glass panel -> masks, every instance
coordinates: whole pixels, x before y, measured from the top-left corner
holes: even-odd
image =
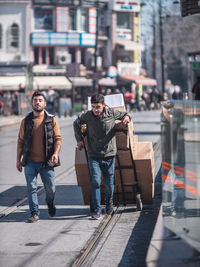
[[[88,14],[87,9],[83,8],[81,8],[81,17],[80,30],[83,31],[88,31],[88,26],[87,28],[88,22]]]
[[[199,162],[200,158],[200,101],[175,101],[171,101],[162,104],[161,125],[162,134],[161,138],[162,146],[162,180],[163,202],[163,213],[165,226],[180,236],[197,249],[200,250],[200,166]]]
[[[10,45],[13,47],[17,47],[15,48],[19,47],[19,26],[17,24],[13,24],[11,27],[11,41]]]
[[[35,7],[34,10],[34,24],[35,30],[53,30],[53,10],[52,8],[40,7]]]
[[[69,12],[70,14],[70,28],[69,26],[70,30],[76,30],[76,9],[72,8],[71,7]]]
[[[34,47],[34,62],[35,64],[39,64],[39,48],[38,47]]]
[[[42,64],[46,64],[46,47],[42,47]]]
[[[131,29],[130,13],[121,12],[119,13],[118,11],[117,16],[117,28],[126,29]]]
[[[2,48],[2,25],[0,23],[0,48]]]
[[[54,65],[54,47],[49,47],[49,53],[50,61],[50,65]]]

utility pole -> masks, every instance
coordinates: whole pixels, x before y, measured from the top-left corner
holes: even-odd
[[[96,35],[95,46],[94,61],[94,75],[95,77],[93,79],[93,92],[96,93],[97,93],[97,84],[96,75],[95,75],[97,72],[97,67],[98,51],[98,39],[99,23],[98,19],[99,11],[99,0],[97,0],[96,3]]]
[[[155,14],[155,10],[153,7],[153,26],[152,24],[153,30],[153,38],[152,53],[152,76],[155,80],[156,78],[156,23]]]
[[[162,93],[166,92],[165,91],[165,68],[164,53],[163,36],[163,29],[162,12],[162,0],[160,0],[159,3],[159,21],[160,37],[160,50],[161,56],[160,54],[161,58],[161,85]]]

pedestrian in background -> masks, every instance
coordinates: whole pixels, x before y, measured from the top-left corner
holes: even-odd
[[[194,85],[192,89],[192,93],[194,94],[194,99],[196,100],[200,100],[200,76],[198,76],[197,79],[197,81]]]
[[[39,209],[37,191],[37,175],[40,174],[46,193],[46,202],[48,206],[48,211],[50,216],[54,216],[56,212],[56,208],[54,204],[55,188],[55,176],[54,167],[59,166],[59,153],[61,146],[61,136],[58,124],[56,118],[45,111],[46,103],[45,96],[39,91],[35,91],[32,96],[32,107],[33,111],[31,112],[22,120],[18,136],[17,151],[17,157],[16,166],[18,171],[22,172],[22,167],[24,166],[25,175],[27,184],[29,206],[31,215],[27,221],[31,223],[38,221],[39,217]]]
[[[86,124],[87,128],[88,156],[88,164],[90,173],[91,185],[91,203],[92,219],[99,219],[101,216],[101,196],[100,192],[101,176],[101,170],[103,175],[103,180],[105,188],[105,202],[106,206],[105,210],[107,214],[112,214],[113,210],[113,200],[114,180],[115,158],[117,151],[115,133],[115,120],[121,120],[124,125],[128,124],[130,122],[130,118],[127,113],[112,109],[105,104],[104,100],[104,96],[100,94],[96,94],[91,97],[91,102],[92,110],[86,112],[81,114],[74,122],[74,130],[78,148],[82,149],[84,145],[82,137],[81,129],[81,125]]]

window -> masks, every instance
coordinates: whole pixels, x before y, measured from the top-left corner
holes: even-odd
[[[101,10],[100,8],[99,13],[98,21],[99,29],[99,35],[104,35],[105,33],[105,10]]]
[[[88,26],[87,28],[88,24],[88,13],[86,8],[81,8],[81,17],[80,30],[83,31],[88,31]]]
[[[35,64],[39,64],[39,48],[38,47],[34,47],[34,62]]]
[[[54,47],[34,47],[34,64],[41,64],[54,65]]]
[[[71,7],[69,12],[70,18],[70,24],[69,29],[72,30],[76,30],[76,9],[72,8]]]
[[[71,57],[72,61],[70,62],[75,63],[76,61],[76,53],[75,48],[71,47],[70,49],[69,47],[69,53],[71,54],[72,58]]]
[[[0,48],[2,48],[2,25],[0,23]]]
[[[121,12],[122,13],[117,13],[117,28],[126,29],[131,29],[131,17],[129,13]]]
[[[19,46],[19,26],[15,23],[14,22],[11,26],[10,31],[10,46],[13,47],[18,48]]]
[[[34,29],[37,30],[49,30],[53,31],[53,10],[52,8],[42,7],[35,7],[34,10]]]

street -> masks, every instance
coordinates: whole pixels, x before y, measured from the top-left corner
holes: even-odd
[[[77,185],[76,176],[74,170],[74,162],[75,140],[73,134],[72,122],[74,118],[58,119],[60,126],[63,139],[62,151],[60,155],[62,166],[56,169],[57,177],[57,190],[55,202],[57,209],[56,217],[49,218],[45,202],[45,195],[41,192],[39,193],[40,213],[40,222],[33,224],[24,223],[29,215],[28,206],[26,200],[21,206],[13,208],[16,203],[23,199],[26,195],[26,187],[24,174],[17,172],[15,168],[16,148],[16,141],[19,125],[12,126],[1,129],[0,133],[1,159],[0,163],[1,173],[0,186],[1,214],[8,210],[8,216],[3,216],[0,221],[1,227],[0,265],[9,267],[12,266],[71,266],[78,256],[104,219],[97,221],[90,220],[89,213],[89,207],[83,205],[83,201],[81,190]],[[122,266],[131,266],[132,259],[139,264],[134,266],[143,266],[149,243],[159,210],[160,197],[160,193],[157,187],[155,197],[155,203],[146,207],[143,212],[136,212],[136,207],[133,205],[124,207],[122,212],[109,238],[105,243],[98,256],[92,266],[117,266],[119,263]],[[140,141],[147,140],[151,140],[156,148],[155,157],[156,165],[155,172],[157,175],[156,186],[160,187],[160,179],[159,175],[160,163],[159,138],[160,132],[159,117],[160,111],[133,113],[133,119],[136,135],[138,132]],[[106,250],[107,245],[109,247],[110,257],[105,257]],[[141,231],[144,235],[141,239]],[[102,265],[102,256],[104,260]],[[133,234],[136,239],[132,238]],[[118,245],[115,243],[119,240]]]

